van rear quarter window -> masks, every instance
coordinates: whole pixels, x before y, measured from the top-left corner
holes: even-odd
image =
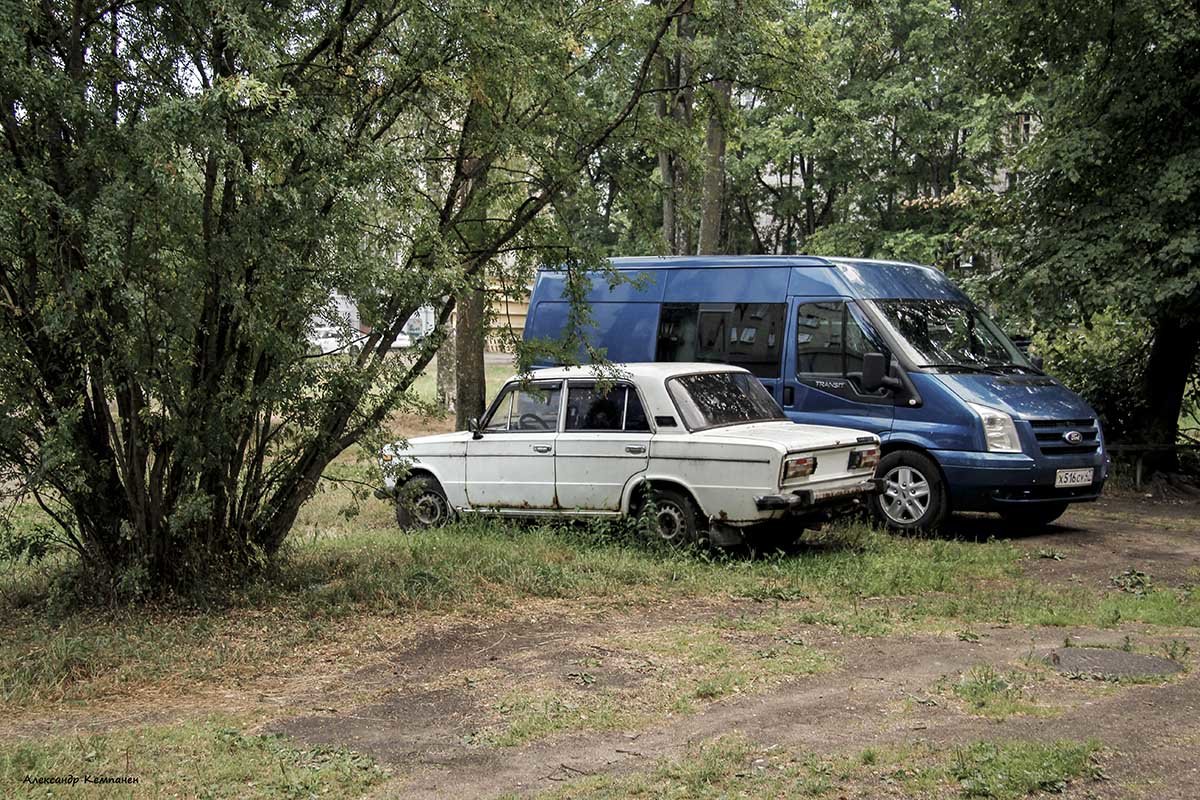
[[[595,347],[603,350],[611,362],[645,362],[654,360],[654,336],[658,313],[658,302],[591,302],[587,310],[590,320],[577,332]],[[565,301],[539,301],[530,316],[525,333],[526,340],[559,340],[567,334],[570,321],[570,303]],[[586,349],[581,345],[575,357],[582,362],[589,358]]]
[[[745,368],[760,378],[779,378],[786,310],[785,303],[664,303],[661,310],[655,361],[664,362],[704,362],[727,363]]]

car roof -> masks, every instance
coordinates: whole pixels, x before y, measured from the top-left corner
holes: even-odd
[[[703,362],[632,362],[628,363],[613,363],[606,365],[584,365],[578,366],[537,368],[531,371],[531,379],[539,380],[572,378],[591,379],[599,378],[661,381],[674,376],[701,373],[740,372],[749,372],[742,368],[726,364]]]

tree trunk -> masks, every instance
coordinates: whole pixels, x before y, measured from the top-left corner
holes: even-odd
[[[722,210],[724,198],[725,158],[728,119],[732,88],[731,80],[721,79],[714,83],[712,108],[709,117],[706,138],[706,162],[701,205],[701,216],[698,247],[698,254],[714,254],[719,252]]]
[[[676,180],[673,162],[673,155],[666,147],[659,149],[658,158],[662,187],[662,235],[669,255],[678,255],[676,229],[676,212],[675,208]],[[666,93],[657,94],[656,111],[660,121],[665,121],[670,115]],[[670,70],[664,67],[664,85],[670,82]]]
[[[1175,444],[1178,434],[1178,422],[1185,390],[1200,351],[1200,321],[1181,319],[1180,315],[1165,313],[1159,317],[1155,326],[1154,337],[1143,378],[1142,394],[1146,398],[1147,412],[1144,425],[1138,433],[1139,443],[1160,445]],[[1169,452],[1150,453],[1147,460],[1152,470],[1174,469],[1177,465],[1177,454]]]
[[[445,339],[439,348],[437,356],[436,395],[436,400],[439,406],[448,413],[456,413],[456,376],[457,370],[456,347],[456,323],[447,326]]]
[[[456,307],[457,317],[455,327],[456,364],[455,397],[456,430],[465,430],[470,419],[482,417],[485,407],[486,384],[485,380],[484,357],[486,325],[486,308],[485,293],[482,285],[462,292]]]

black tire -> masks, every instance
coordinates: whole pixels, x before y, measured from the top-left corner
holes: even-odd
[[[870,505],[874,517],[882,524],[896,532],[911,533],[932,531],[942,524],[949,512],[948,494],[939,469],[932,459],[921,453],[909,450],[896,450],[884,456],[877,467],[876,476],[884,481],[884,491],[872,497]]]
[[[700,523],[698,509],[690,497],[679,491],[668,488],[650,488],[644,493],[638,509],[639,522],[649,534],[661,542],[674,546],[680,546],[706,543],[707,537]]]
[[[999,513],[1006,522],[1030,528],[1041,528],[1050,525],[1062,516],[1066,511],[1069,504],[1065,503],[1041,503],[1034,505],[1002,509]]]
[[[439,482],[429,475],[418,475],[403,485],[397,494],[395,509],[396,522],[402,530],[417,530],[435,528],[446,524],[454,518],[454,513]]]

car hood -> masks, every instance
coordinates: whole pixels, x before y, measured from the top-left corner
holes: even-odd
[[[746,444],[760,444],[769,443],[779,446],[786,452],[878,442],[878,438],[869,432],[841,427],[801,424],[782,420],[769,422],[719,427],[698,432],[694,435],[705,440],[719,440],[723,442]]]
[[[1019,418],[1030,419],[1074,419],[1096,417],[1095,411],[1078,395],[1049,376],[1037,375],[939,374],[934,376],[963,400],[1001,410]]]

